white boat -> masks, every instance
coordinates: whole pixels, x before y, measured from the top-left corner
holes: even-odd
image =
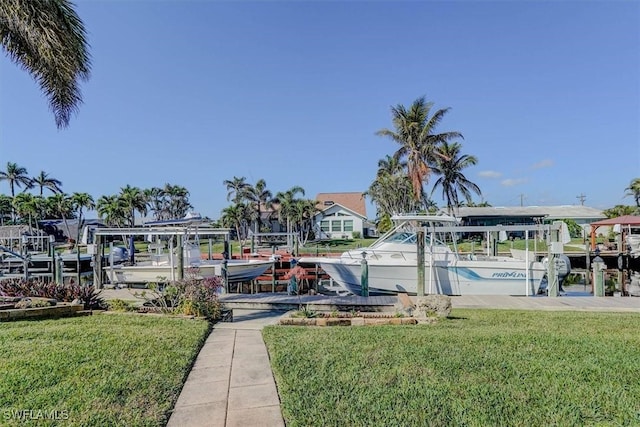
[[[116,284],[163,282],[172,281],[178,279],[178,261],[175,254],[163,253],[150,254],[150,259],[145,261],[137,262],[133,265],[119,264],[110,265],[105,267],[106,275],[110,282]],[[185,276],[190,274],[198,278],[205,278],[223,275],[223,260],[202,260],[198,244],[186,243],[184,249],[184,264]],[[227,279],[229,283],[250,281],[261,275],[273,265],[273,260],[252,260],[231,259],[227,261]]]
[[[416,295],[418,288],[418,272],[417,229],[425,226],[424,273],[424,294],[469,295],[536,295],[546,270],[542,262],[537,262],[526,252],[523,257],[485,256],[462,257],[446,243],[452,240],[444,240],[442,236],[448,235],[455,242],[456,232],[436,233],[437,228],[456,230],[457,218],[444,215],[404,215],[392,217],[397,226],[377,240],[371,246],[345,252],[339,257],[302,257],[299,262],[319,265],[332,279],[354,294],[361,295],[362,260],[367,262],[369,291],[371,295],[403,292]]]

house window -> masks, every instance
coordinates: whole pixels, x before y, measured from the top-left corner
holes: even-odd
[[[343,231],[347,232],[352,232],[353,230],[353,220],[345,220],[343,226]]]
[[[341,232],[342,230],[342,221],[336,220],[332,221],[331,222],[331,231],[334,232]]]
[[[321,220],[321,231],[326,232],[328,232],[330,228],[330,224],[329,221],[327,221],[323,220],[322,222]]]

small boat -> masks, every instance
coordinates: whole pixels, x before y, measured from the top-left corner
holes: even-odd
[[[124,263],[111,265],[104,267],[106,276],[112,284],[119,284],[148,283],[174,281],[178,278],[178,261],[175,254],[163,253],[150,254],[150,260],[139,261],[132,265],[128,265]],[[185,276],[190,274],[197,278],[205,278],[223,275],[224,260],[210,260],[202,259],[198,244],[185,243],[184,250],[184,261]],[[273,265],[273,260],[253,260],[229,259],[226,266],[227,272],[227,279],[229,283],[250,281],[261,275]]]
[[[395,227],[378,239],[369,247],[350,250],[337,257],[301,257],[298,262],[318,265],[336,282],[353,294],[360,295],[363,272],[363,261],[366,261],[367,280],[370,295],[395,294],[402,292],[415,295],[418,290],[418,268],[417,231],[421,228],[425,230],[424,257],[424,290],[426,294],[467,295],[536,295],[546,272],[545,265],[526,253],[520,257],[497,256],[461,256],[454,250],[458,234],[457,219],[447,215],[400,215],[392,217]]]

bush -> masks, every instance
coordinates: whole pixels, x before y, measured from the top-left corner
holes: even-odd
[[[180,314],[206,318],[212,320],[219,320],[223,311],[218,296],[223,283],[219,277],[199,278],[198,270],[193,268],[188,270],[187,275],[184,279],[172,282],[163,287],[153,283],[149,285],[147,290],[134,294],[138,297],[145,299],[144,306],[157,308],[161,312],[169,314]]]
[[[53,299],[58,301],[69,302],[76,300],[80,300],[86,309],[102,309],[106,307],[106,303],[100,295],[101,291],[97,291],[93,286],[82,286],[74,283],[66,284],[58,284],[54,282],[46,282],[39,279],[13,279],[0,280],[0,296],[13,297],[39,297]]]

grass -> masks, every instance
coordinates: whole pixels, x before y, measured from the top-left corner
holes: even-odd
[[[39,425],[92,426],[165,426],[191,365],[209,332],[209,323],[202,321],[152,316],[103,314],[83,317],[33,321],[4,322],[0,331],[0,425]],[[32,411],[25,422],[18,419],[20,411]],[[45,417],[47,413],[57,414],[58,420]]]
[[[640,365],[637,360],[640,349],[640,315],[625,313],[544,312],[496,310],[457,310],[452,312],[452,317],[434,325],[318,328],[271,326],[263,330],[282,402],[283,415],[288,426],[360,426],[383,425],[406,426],[529,426],[640,425]]]

